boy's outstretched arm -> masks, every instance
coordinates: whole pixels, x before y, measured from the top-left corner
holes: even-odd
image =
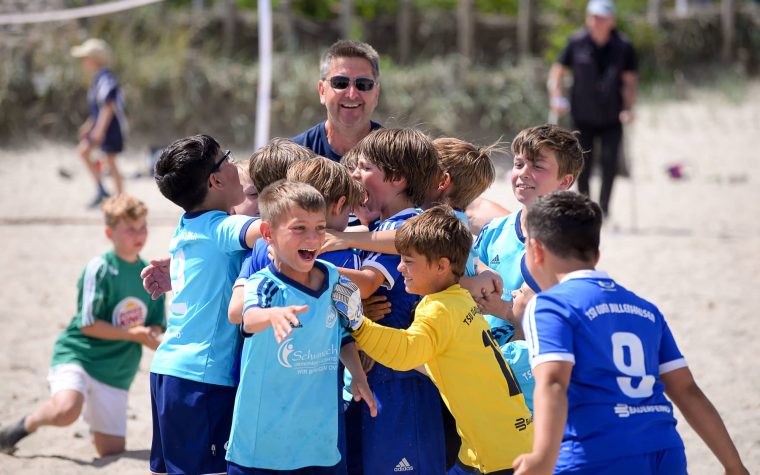
[[[365,299],[371,296],[376,292],[386,279],[382,272],[372,267],[363,267],[362,269],[340,268],[339,269],[340,274],[346,277],[356,284],[359,289],[362,299]]]
[[[300,324],[296,314],[302,313],[308,310],[308,306],[303,305],[299,306],[275,307],[264,308],[256,306],[250,307],[243,312],[243,330],[248,334],[258,333],[271,326],[273,328],[276,341],[280,343],[292,333],[292,329]]]
[[[161,330],[160,326],[153,326],[151,327],[140,325],[135,326],[128,329],[117,327],[103,320],[96,320],[90,325],[81,327],[81,332],[85,335],[94,338],[109,340],[124,340],[139,343],[153,350],[157,348],[160,343],[160,337]]]
[[[320,252],[322,253],[330,251],[354,248],[367,251],[385,254],[399,254],[395,247],[395,238],[396,230],[392,230],[371,232],[366,231],[358,232],[343,231],[343,232],[328,230],[325,235],[325,240]]]
[[[682,367],[660,375],[660,379],[665,385],[665,391],[668,397],[674,402],[690,425],[715,455],[724,468],[726,474],[749,474],[717,410],[696,383],[688,367]]]
[[[513,462],[513,466],[515,475],[551,475],[557,460],[567,417],[568,406],[567,391],[569,385],[573,364],[568,362],[560,361],[549,361],[540,364],[533,369],[533,374],[535,379],[534,402],[534,439],[532,452],[518,456]]]
[[[368,384],[367,378],[362,366],[359,356],[357,346],[354,341],[342,346],[340,353],[340,360],[352,376],[351,385],[351,391],[355,401],[364,400],[368,407],[372,417],[377,416],[377,406],[372,392]]]

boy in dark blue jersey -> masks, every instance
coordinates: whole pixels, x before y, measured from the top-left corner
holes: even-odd
[[[443,433],[439,395],[437,389],[427,378],[415,371],[395,371],[377,362],[367,374],[378,404],[378,415],[373,420],[364,410],[362,434],[363,474],[368,475],[383,475],[397,471],[413,471],[418,475],[445,473]],[[406,220],[421,213],[418,206],[422,204],[433,180],[439,175],[437,154],[430,139],[420,132],[412,129],[380,129],[371,133],[354,147],[358,160],[353,175],[365,188],[370,207],[379,209],[382,220],[377,230],[395,230]],[[363,299],[377,293],[386,295],[392,304],[390,313],[377,322],[382,325],[404,329],[410,326],[419,297],[406,293],[403,275],[398,270],[400,255],[362,252],[362,268],[356,272],[344,268],[341,272],[357,284]]]
[[[531,300],[526,309],[523,324],[536,383],[534,396],[535,432],[533,451],[514,460],[515,474],[546,474],[553,473],[637,475],[646,474],[678,475],[687,473],[683,443],[675,428],[676,422],[668,396],[730,474],[748,474],[718,412],[696,384],[663,316],[655,306],[619,285],[605,273],[594,270],[598,261],[602,212],[599,206],[580,194],[563,191],[549,194],[530,207],[527,222],[526,264],[541,289],[547,289]]]

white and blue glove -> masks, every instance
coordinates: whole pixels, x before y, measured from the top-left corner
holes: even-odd
[[[342,276],[335,285],[332,294],[333,303],[341,319],[341,323],[349,332],[353,332],[357,330],[361,327],[364,318],[362,310],[362,305],[360,291],[354,282]]]

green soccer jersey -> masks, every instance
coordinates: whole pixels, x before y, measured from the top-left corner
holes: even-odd
[[[141,356],[142,346],[138,343],[121,340],[110,340],[88,337],[81,332],[81,328],[91,325],[97,320],[102,320],[115,326],[127,329],[139,325],[159,325],[165,328],[165,308],[163,296],[153,302],[143,287],[140,272],[148,264],[140,259],[132,264],[120,259],[112,250],[91,260],[87,265],[78,282],[78,309],[69,326],[58,338],[53,351],[52,365],[71,363],[80,365],[93,378],[105,384],[127,390],[136,374]]]

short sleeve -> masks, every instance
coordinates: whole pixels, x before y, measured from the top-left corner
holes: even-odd
[[[80,300],[81,305],[80,310],[80,317],[77,323],[79,328],[93,325],[96,319],[111,321],[110,316],[106,314],[106,298],[108,291],[109,282],[107,278],[108,274],[108,264],[102,257],[98,257],[91,260],[87,265],[81,278]]]
[[[474,253],[482,263],[487,264],[489,261],[489,257],[487,252],[488,244],[490,240],[491,230],[491,226],[492,222],[489,222],[482,228],[478,235],[473,244],[473,249]]]
[[[632,72],[636,72],[638,68],[638,63],[637,56],[635,50],[629,42],[626,49],[625,61],[623,65],[623,71]]]
[[[363,268],[369,267],[381,272],[385,279],[384,283],[380,286],[390,289],[395,285],[396,280],[400,277],[400,273],[398,270],[398,266],[400,263],[400,256],[380,253],[368,253],[362,261],[361,266]]]
[[[681,353],[667,324],[663,318],[662,323],[663,327],[660,344],[659,359],[659,373],[663,374],[676,369],[687,366],[687,362]]]
[[[530,355],[531,367],[534,368],[541,363],[549,361],[560,361],[575,363],[573,331],[570,319],[571,314],[569,310],[564,307],[562,303],[540,294],[533,297],[526,308],[523,323],[523,328]]]
[[[118,96],[118,83],[115,77],[111,73],[106,73],[101,75],[97,82],[96,97],[98,104],[102,106],[109,102],[115,101]]]
[[[266,308],[272,307],[274,298],[279,289],[275,281],[261,273],[256,273],[249,278],[245,284],[244,289],[244,312],[253,307]]]
[[[229,253],[249,249],[245,239],[246,232],[250,226],[256,219],[248,216],[240,215],[227,215],[224,213],[220,213],[209,221],[210,233],[215,241],[224,252]]]
[[[557,63],[561,64],[566,67],[572,67],[573,61],[573,43],[571,39],[563,49],[558,56]]]

